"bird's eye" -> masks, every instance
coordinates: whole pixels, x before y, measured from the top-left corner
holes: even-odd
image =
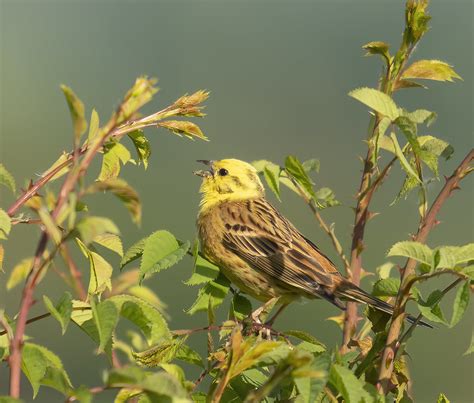
[[[218,172],[219,176],[224,176],[228,175],[228,170],[224,168],[220,168]]]

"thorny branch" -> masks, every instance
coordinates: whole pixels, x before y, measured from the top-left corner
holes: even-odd
[[[390,380],[393,370],[394,360],[398,341],[404,317],[405,308],[408,298],[407,290],[405,286],[414,274],[417,263],[414,259],[408,259],[405,266],[402,271],[401,284],[395,304],[391,322],[387,337],[386,346],[384,350],[380,367],[377,386],[378,390],[386,395],[389,391],[390,385]],[[425,243],[430,232],[437,223],[436,217],[441,208],[446,201],[455,189],[459,188],[459,184],[462,179],[472,171],[471,163],[474,158],[474,149],[471,149],[464,159],[449,178],[447,178],[445,183],[428,212],[423,218],[420,223],[417,234],[414,236],[413,240],[421,243]]]

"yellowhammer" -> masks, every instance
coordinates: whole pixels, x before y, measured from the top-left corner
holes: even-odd
[[[340,308],[345,309],[341,299],[365,303],[381,311],[392,314],[394,308],[389,304],[370,295],[343,277],[329,258],[322,253],[318,247],[303,235],[265,199],[264,188],[254,167],[246,162],[234,159],[227,159],[218,161],[199,161],[209,166],[209,170],[193,172],[204,179],[200,189],[202,196],[197,223],[201,243],[204,255],[219,267],[227,278],[243,292],[270,305],[277,297],[282,306],[278,313],[289,303],[303,296],[309,298],[323,298]],[[261,312],[262,308],[254,312],[254,319]],[[410,323],[416,319],[411,316],[407,316]],[[430,327],[425,321],[418,324]]]

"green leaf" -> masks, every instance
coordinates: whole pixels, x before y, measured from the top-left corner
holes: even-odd
[[[388,256],[400,256],[410,258],[422,263],[432,266],[433,262],[433,251],[427,246],[418,242],[412,241],[403,241],[399,242],[392,246],[387,255]]]
[[[140,223],[141,219],[141,204],[137,192],[129,185],[125,181],[121,179],[107,179],[109,180],[96,182],[86,191],[89,193],[94,193],[100,191],[108,191],[112,193],[122,201],[131,214],[132,218],[135,223]]]
[[[449,327],[454,327],[461,319],[465,313],[469,305],[470,295],[470,281],[466,281],[462,287],[459,287],[454,300],[453,307],[453,312],[451,320]]]
[[[318,189],[315,194],[317,201],[318,208],[323,209],[325,208],[337,206],[341,204],[335,197],[333,190],[327,187],[323,187],[319,189]]]
[[[64,369],[59,357],[44,347],[39,345],[27,342],[23,347],[22,354],[22,370],[32,385],[34,397],[37,395],[40,385],[48,386],[58,390],[63,393],[65,393],[64,386],[68,389],[72,388],[71,383],[67,374]]]
[[[466,351],[463,355],[465,356],[466,355],[472,354],[474,351],[474,332],[471,336],[471,340],[470,345]]]
[[[11,220],[9,216],[4,210],[0,208],[0,239],[6,239],[10,232],[11,228]]]
[[[112,266],[100,255],[95,252],[89,250],[80,240],[76,238],[76,241],[84,255],[88,258],[90,266],[90,277],[88,289],[88,294],[100,294],[107,289],[111,290],[111,278],[113,270]]]
[[[127,148],[120,143],[114,142],[115,143],[110,143],[104,146],[104,154],[102,162],[101,170],[98,179],[100,181],[105,181],[115,179],[119,176],[121,169],[121,165],[124,165],[131,160],[131,155]]]
[[[450,401],[446,396],[444,393],[440,393],[439,397],[438,395],[437,403],[450,403]]]
[[[404,70],[401,76],[402,79],[409,79],[414,78],[423,79],[427,79],[439,81],[447,81],[451,82],[455,79],[462,79],[453,69],[450,65],[442,61],[438,60],[420,60],[413,63]]]
[[[345,402],[348,403],[373,402],[374,400],[370,395],[363,387],[363,382],[356,377],[352,371],[338,364],[334,364],[331,368],[329,377],[329,381],[335,389],[341,393]]]
[[[49,173],[53,171],[60,166],[64,164],[66,165],[64,166],[50,178],[49,182],[51,182],[59,178],[65,174],[70,171],[70,166],[69,164],[65,164],[69,159],[69,154],[65,152],[63,152],[61,156],[52,164],[52,166],[41,175],[43,177],[47,176]]]
[[[426,89],[427,87],[421,84],[411,80],[402,79],[398,79],[394,85],[393,90],[395,91],[399,89],[408,88],[422,88]]]
[[[81,136],[85,131],[87,127],[87,123],[84,114],[84,105],[80,99],[76,95],[71,88],[61,84],[61,89],[65,95],[66,99],[70,112],[73,123],[74,135],[76,145],[78,144]]]
[[[173,133],[179,135],[179,136],[184,135],[192,140],[195,137],[205,140],[207,140],[207,138],[198,126],[191,122],[187,121],[169,120],[157,122],[157,126],[167,129]]]
[[[109,298],[108,300],[114,303],[119,311],[121,316],[129,320],[133,323],[140,329],[151,345],[156,344],[162,339],[171,339],[171,334],[165,321],[158,309],[145,301],[130,295],[117,295]]]
[[[445,325],[449,325],[445,318],[440,306],[439,303],[443,295],[440,290],[435,290],[427,298],[426,302],[418,300],[418,307],[420,311],[425,318],[429,320],[437,323],[441,323]]]
[[[281,201],[280,186],[279,178],[280,172],[281,170],[279,166],[273,165],[267,165],[264,169],[264,175],[266,182],[270,188],[276,196],[279,201]]]
[[[437,256],[438,260],[437,261],[436,268],[445,269],[452,269],[459,265],[470,262],[470,261],[474,260],[474,243],[472,243],[462,246],[442,246],[436,249]]]
[[[73,305],[72,304],[72,297],[70,293],[66,291],[58,302],[54,305],[50,299],[45,295],[43,297],[43,301],[46,307],[53,317],[60,323],[63,336],[66,331],[71,317]]]
[[[436,120],[437,116],[438,115],[434,112],[423,109],[419,109],[412,112],[404,113],[404,117],[405,116],[412,122],[418,124],[424,124],[428,127]]]
[[[53,240],[56,245],[60,245],[62,238],[62,234],[55,220],[50,214],[47,208],[43,205],[38,209],[38,214],[45,229],[49,237]]]
[[[142,256],[145,245],[145,243],[147,239],[147,237],[138,241],[129,248],[124,255],[120,263],[120,269],[123,269],[124,266],[131,262],[136,260]]]
[[[294,156],[289,155],[285,160],[285,168],[289,175],[290,175],[314,198],[317,198],[313,189],[313,184],[307,173],[304,168],[300,161]]]
[[[306,376],[300,377],[294,377],[294,381],[298,389],[299,394],[294,403],[312,403],[317,401],[317,397],[326,385],[329,375],[329,368],[331,364],[331,358],[329,354],[319,354],[307,368],[303,367],[301,373],[307,372]]]
[[[400,279],[396,278],[392,278],[388,277],[390,278],[381,279],[376,282],[373,287],[372,295],[378,297],[384,296],[385,297],[390,297],[397,296],[400,285]]]
[[[98,244],[116,253],[121,257],[123,257],[123,249],[122,242],[119,236],[111,233],[104,233],[98,235],[94,237],[93,242]]]
[[[118,313],[116,305],[112,301],[108,300],[105,300],[97,304],[92,304],[92,315],[93,319],[98,331],[99,339],[99,352],[103,352],[107,344],[111,341],[114,330],[118,321]]]
[[[4,255],[5,253],[4,248],[0,243],[0,272],[4,272],[3,267]]]
[[[186,337],[181,337],[165,341],[146,350],[138,353],[133,352],[133,358],[140,364],[147,367],[156,367],[164,363],[169,363],[175,358],[178,351],[186,341]]]
[[[193,254],[195,257],[193,271],[192,275],[188,280],[184,282],[187,285],[197,285],[210,282],[218,277],[219,273],[219,268],[198,254],[198,245],[196,242],[195,249]]]
[[[392,98],[384,93],[373,88],[364,87],[364,88],[355,89],[349,93],[349,97],[350,96],[374,110],[384,116],[388,117],[393,122],[399,115],[398,107],[392,99]]]
[[[16,185],[15,181],[13,177],[7,170],[4,166],[4,165],[0,163],[0,185],[3,185],[7,187],[15,194],[16,192]]]
[[[388,49],[389,51],[389,46],[387,43],[380,41],[374,41],[368,43],[361,47],[367,51],[366,56],[371,55],[382,55],[389,62],[390,56]]]
[[[319,351],[317,352],[321,352],[326,351],[327,347],[315,337],[312,335],[306,332],[299,330],[288,330],[283,333],[285,334],[296,338],[297,338],[303,341],[319,347]],[[312,351],[315,352],[317,351]]]
[[[33,262],[33,258],[25,258],[16,265],[11,272],[6,285],[7,290],[10,290],[26,279],[32,267]]]
[[[179,245],[175,237],[169,232],[164,230],[160,230],[155,232],[148,237],[145,243],[143,254],[140,267],[141,278],[171,267],[182,259],[189,249],[190,243],[186,242],[181,245]]]
[[[88,137],[88,143],[91,144],[99,133],[99,117],[97,112],[94,108],[91,113],[91,114]]]
[[[395,154],[400,162],[401,165],[408,175],[419,183],[422,184],[421,180],[418,175],[414,170],[413,168],[407,160],[398,142],[398,140],[394,132],[390,134],[390,138],[392,141],[393,145]]]
[[[229,314],[230,319],[241,320],[245,319],[251,314],[252,310],[252,305],[250,301],[244,296],[240,294],[236,293],[233,297],[230,307],[230,316]]]
[[[86,246],[93,242],[96,238],[106,234],[112,234],[116,235],[120,234],[119,230],[115,224],[110,219],[103,217],[90,216],[86,216],[77,223],[76,228],[79,233],[81,239]]]
[[[24,401],[20,399],[14,398],[10,396],[0,396],[0,403],[24,403]]]
[[[175,358],[182,361],[199,366],[199,367],[204,368],[204,367],[201,356],[195,351],[185,344],[182,344],[180,348],[180,349],[177,350]]]
[[[318,159],[312,158],[314,159],[310,159],[303,162],[302,165],[306,172],[310,173],[308,172],[314,171],[317,173],[319,173],[320,167],[320,162]]]
[[[150,157],[151,153],[151,148],[150,144],[148,140],[145,136],[142,130],[137,130],[127,135],[132,141],[136,149],[138,160],[143,163],[144,168],[147,169],[148,165],[148,161]]]
[[[230,283],[224,275],[220,273],[216,280],[211,281],[199,290],[197,298],[193,304],[186,312],[190,315],[200,311],[207,311],[210,304],[213,309],[218,307],[224,300],[229,290]]]

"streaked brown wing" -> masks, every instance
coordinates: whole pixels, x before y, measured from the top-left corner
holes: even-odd
[[[333,265],[319,250],[314,244],[304,238],[289,221],[282,216],[264,199],[256,199],[238,203],[230,203],[221,207],[221,214],[226,230],[223,240],[225,246],[250,264],[254,269],[259,270],[284,283],[301,289],[311,294],[321,295],[321,288],[333,288],[335,277],[341,277]]]

